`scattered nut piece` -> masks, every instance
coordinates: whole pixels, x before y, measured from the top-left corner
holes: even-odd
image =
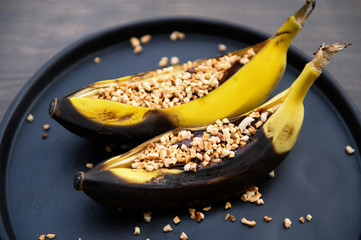
[[[174,217],[173,220],[174,224],[179,224],[181,220],[180,219],[178,216]]]
[[[227,221],[230,216],[230,214],[228,212],[225,217],[225,221]]]
[[[269,174],[270,179],[271,178],[274,178],[275,177],[275,173],[273,169]]]
[[[205,207],[204,206],[203,211],[207,211],[211,210],[211,206],[207,206],[209,207]]]
[[[28,122],[32,122],[34,119],[33,115],[31,114],[30,113],[27,117]]]
[[[45,240],[46,235],[44,234],[43,234],[39,236],[39,240]]]
[[[272,217],[264,216],[264,220],[267,222],[270,222],[272,219]]]
[[[105,151],[109,153],[113,150],[112,149],[111,146],[105,146]]]
[[[140,42],[143,44],[147,44],[151,39],[152,38],[150,34],[147,34],[145,35],[140,38]]]
[[[133,51],[136,55],[137,54],[141,53],[143,49],[141,45],[137,46],[136,46]]]
[[[95,64],[99,64],[101,62],[101,58],[100,57],[96,57],[95,56],[94,61]]]
[[[44,133],[41,135],[42,139],[46,139],[47,137],[47,135],[48,134]]]
[[[185,34],[181,32],[177,31],[175,31],[171,33],[170,36],[170,40],[172,41],[183,40],[185,38]]]
[[[135,235],[140,235],[140,227],[135,227],[134,234]]]
[[[168,59],[169,61],[168,57],[162,57],[159,62],[158,65],[161,67],[166,67],[168,64]]]
[[[171,224],[167,224],[163,229],[164,232],[171,232],[173,230],[171,226],[169,225]]]
[[[145,222],[149,223],[151,220],[151,216],[152,212],[151,211],[147,211],[146,213],[145,211],[143,217]]]
[[[173,58],[172,56],[170,61],[171,65],[174,65],[179,64],[179,58],[177,56],[173,56]]]
[[[257,224],[256,223],[254,220],[247,220],[246,218],[242,218],[241,221],[241,223],[248,226],[253,227]]]
[[[347,154],[352,155],[355,151],[355,149],[348,145],[347,145],[345,149],[347,153]]]
[[[93,168],[94,164],[93,166],[93,163],[88,163],[87,162],[86,167],[90,169]]]
[[[193,220],[197,219],[196,218],[195,209],[191,208],[189,208],[189,212],[191,216],[189,217]]]
[[[187,236],[183,231],[180,236],[180,239],[182,240],[186,240],[189,238]]]
[[[219,44],[218,46],[218,50],[221,52],[225,52],[227,49],[226,45],[222,44]]]
[[[305,222],[305,219],[302,215],[299,219],[300,222],[303,223]]]
[[[44,124],[43,127],[44,130],[47,131],[50,129],[50,125],[48,124]]]
[[[138,46],[140,46],[140,42],[138,38],[134,37],[131,37],[130,40],[130,42],[133,48],[134,48]]]
[[[56,235],[57,234],[48,234],[45,236],[49,239],[54,239]]]
[[[230,218],[231,222],[235,222],[236,220],[236,218],[232,215],[230,215]]]
[[[225,206],[225,208],[226,210],[230,208],[231,208],[231,203],[229,202],[227,202]]]
[[[284,226],[287,230],[288,229],[290,228],[292,223],[290,219],[289,218],[285,218],[284,221]]]
[[[311,222],[310,221],[312,220],[312,216],[309,214],[308,213],[306,217],[307,221]]]
[[[199,222],[203,220],[204,218],[204,214],[201,212],[196,212],[196,221]]]
[[[258,205],[264,205],[264,200],[262,199],[257,199],[255,203]]]

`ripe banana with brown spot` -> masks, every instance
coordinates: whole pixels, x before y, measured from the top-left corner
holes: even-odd
[[[316,55],[315,59],[308,63],[295,82],[289,88],[247,114],[229,119],[231,123],[237,126],[252,112],[262,113],[267,111],[273,113],[259,129],[247,144],[234,150],[236,155],[232,158],[226,158],[220,163],[198,168],[195,172],[182,169],[161,168],[157,170],[149,171],[142,169],[132,169],[132,163],[146,150],[150,143],[159,143],[161,138],[172,134],[176,136],[178,132],[186,129],[182,128],[168,132],[140,145],[127,153],[112,158],[101,163],[86,173],[80,172],[75,175],[74,186],[77,190],[81,190],[90,197],[103,204],[118,207],[142,207],[146,208],[201,204],[207,203],[211,200],[223,199],[241,192],[250,187],[255,185],[261,180],[283,160],[291,150],[295,144],[302,126],[304,113],[303,99],[311,86],[321,73],[322,69],[336,52],[348,46],[350,44],[338,43],[331,46],[322,45]],[[187,129],[195,135],[200,135],[207,130],[207,126]],[[175,142],[179,146],[184,142]],[[198,161],[195,157],[190,161]]]
[[[315,6],[315,0],[308,0],[300,10],[286,21],[272,37],[265,41],[248,48],[237,51],[229,54],[243,56],[251,48],[257,53],[249,62],[234,73],[218,87],[205,96],[178,106],[160,109],[156,109],[134,106],[112,101],[92,98],[94,95],[98,94],[100,90],[121,82],[134,81],[145,81],[151,78],[163,78],[184,71],[182,66],[174,66],[173,72],[158,74],[156,70],[112,80],[101,81],[88,86],[63,98],[57,98],[52,101],[49,108],[49,115],[73,133],[89,138],[127,144],[138,144],[155,136],[174,128],[181,127],[201,126],[226,117],[233,117],[248,111],[264,102],[271,94],[283,75],[286,66],[287,52],[292,41],[301,29],[304,23]],[[205,59],[196,61],[198,64],[207,60]]]

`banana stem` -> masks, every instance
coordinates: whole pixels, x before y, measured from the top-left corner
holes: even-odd
[[[316,5],[316,0],[307,0],[305,5],[299,10],[294,14],[295,19],[297,23],[301,26],[303,26],[303,25],[309,16],[313,11]],[[307,12],[310,5],[311,5],[311,8],[307,14]]]
[[[334,55],[339,51],[351,45],[350,43],[336,43],[330,46],[323,44],[321,46],[316,53],[314,53],[315,57],[312,61],[307,64],[304,69],[300,75],[292,85],[290,91],[287,101],[296,101],[302,103],[305,96],[310,88],[314,82],[322,72],[322,68],[326,66],[329,62],[333,55]]]

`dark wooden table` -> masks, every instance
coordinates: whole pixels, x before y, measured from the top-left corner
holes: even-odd
[[[5,114],[6,110],[15,96],[32,75],[48,60],[55,54],[68,45],[80,38],[94,32],[113,26],[151,18],[170,16],[193,16],[210,18],[245,25],[267,33],[274,33],[287,17],[295,12],[298,8],[304,4],[304,0],[224,0],[220,1],[210,0],[185,0],[179,1],[165,0],[41,0],[0,0],[0,121]],[[337,80],[342,87],[353,100],[358,108],[361,109],[361,0],[348,0],[344,1],[336,0],[318,1],[314,12],[306,23],[302,32],[298,36],[292,44],[310,56],[319,46],[323,42],[331,43],[339,41],[354,43],[351,47],[338,54],[326,68]]]

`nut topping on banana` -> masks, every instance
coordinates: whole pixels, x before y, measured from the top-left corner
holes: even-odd
[[[101,81],[90,85],[63,98],[55,99],[50,103],[49,114],[67,129],[78,135],[94,139],[135,145],[167,131],[179,127],[201,126],[226,117],[230,118],[246,112],[259,105],[267,99],[277,85],[285,70],[288,49],[292,41],[301,29],[305,21],[315,6],[315,2],[307,1],[305,5],[294,15],[290,17],[272,37],[263,42],[241,50],[233,52],[221,57],[199,60],[181,65],[177,65],[170,68],[147,72],[112,80]],[[132,99],[132,94],[144,99],[142,103]],[[162,84],[170,90],[162,88]],[[240,99],[235,98],[242,95]]]
[[[214,124],[193,128],[179,128],[163,134],[144,143],[124,154],[112,158],[101,163],[86,173],[80,172],[75,175],[74,186],[77,190],[82,190],[93,199],[103,204],[118,207],[168,207],[189,204],[203,204],[211,200],[217,200],[241,193],[245,189],[255,185],[284,160],[295,144],[302,126],[304,113],[303,99],[311,86],[321,73],[322,69],[336,52],[348,46],[350,44],[338,43],[331,46],[322,45],[316,54],[315,59],[308,63],[290,88],[279,94],[264,104],[245,114],[228,119],[218,120]],[[266,120],[256,127],[257,121]],[[181,168],[174,167],[179,163],[183,164]],[[139,163],[145,163],[143,168]],[[164,162],[168,158],[168,163]]]

